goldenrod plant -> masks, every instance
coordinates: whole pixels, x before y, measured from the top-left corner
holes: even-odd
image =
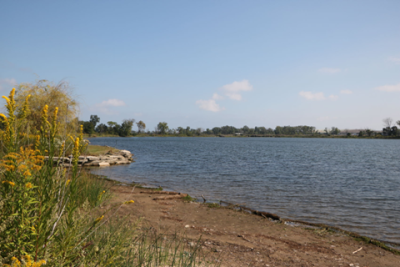
[[[0,161],[0,263],[7,263],[15,266],[29,259],[24,266],[40,266],[46,258],[51,256],[53,261],[58,261],[61,266],[69,263],[66,259],[76,259],[80,252],[70,251],[70,255],[58,255],[54,258],[55,244],[69,240],[76,243],[77,238],[68,236],[68,231],[63,233],[60,229],[72,229],[80,220],[76,210],[83,206],[77,185],[79,155],[86,145],[82,140],[82,133],[77,137],[69,136],[72,140],[73,152],[69,165],[59,162],[58,166],[54,166],[54,157],[59,156],[65,156],[67,139],[59,135],[59,124],[57,119],[58,107],[54,109],[51,122],[48,118],[48,108],[46,104],[41,113],[41,122],[40,129],[30,133],[27,127],[26,118],[29,113],[29,94],[22,105],[17,106],[15,99],[15,89],[11,90],[9,97],[3,97],[6,101],[7,115],[0,114],[5,129],[1,131],[1,149],[4,155]]]
[[[122,218],[113,219],[121,206],[134,204],[133,200],[112,204],[106,210],[102,205],[110,196],[104,180],[100,180],[81,170],[78,166],[81,154],[87,144],[83,139],[82,127],[77,135],[72,131],[60,128],[66,126],[60,123],[59,110],[56,106],[49,115],[49,105],[44,105],[40,113],[40,123],[33,128],[30,122],[30,95],[25,96],[25,100],[19,103],[15,99],[15,88],[8,97],[3,97],[6,101],[7,114],[1,114],[0,149],[0,266],[24,266],[28,267],[43,266],[196,266],[198,247],[186,249],[176,238],[170,239],[148,238],[146,233],[138,232],[136,225]],[[165,247],[160,251],[159,246]]]

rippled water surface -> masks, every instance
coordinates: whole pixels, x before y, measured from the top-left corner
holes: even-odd
[[[128,166],[118,166],[94,170],[95,173],[102,174],[121,181],[133,181],[150,185],[160,185],[167,189],[186,192],[193,196],[204,195],[207,200],[223,200],[241,204],[260,210],[275,213],[285,218],[297,219],[312,222],[325,223],[382,240],[400,243],[400,140],[325,139],[282,138],[154,138],[94,138],[90,140],[92,144],[107,145],[129,150],[135,155],[137,161]]]

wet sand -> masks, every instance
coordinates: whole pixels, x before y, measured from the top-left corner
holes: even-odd
[[[132,193],[132,186],[114,184],[109,188],[113,194],[110,204],[133,199],[135,204],[122,206],[118,213],[123,216],[127,215],[132,222],[141,219],[142,223],[152,227],[163,233],[178,233],[187,239],[189,244],[193,244],[201,238],[201,246],[210,262],[221,263],[221,266],[353,266],[394,266],[400,266],[400,256],[376,246],[358,240],[343,233],[306,226],[293,226],[293,224],[259,216],[243,211],[207,204],[186,201],[181,198],[159,199],[153,199],[170,195],[154,194],[154,190],[149,189],[135,188]]]

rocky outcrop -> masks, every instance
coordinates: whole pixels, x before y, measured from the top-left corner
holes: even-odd
[[[99,167],[104,167],[108,166],[115,165],[129,164],[134,161],[132,153],[126,150],[121,150],[111,154],[106,155],[94,156],[80,156],[78,162],[78,166],[90,167],[94,166]],[[67,157],[53,157],[53,161],[56,165],[60,165],[69,166],[72,160],[72,156]]]

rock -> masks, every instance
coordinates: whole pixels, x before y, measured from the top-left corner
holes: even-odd
[[[110,166],[110,163],[106,162],[100,162],[98,166],[101,167],[105,167]]]

